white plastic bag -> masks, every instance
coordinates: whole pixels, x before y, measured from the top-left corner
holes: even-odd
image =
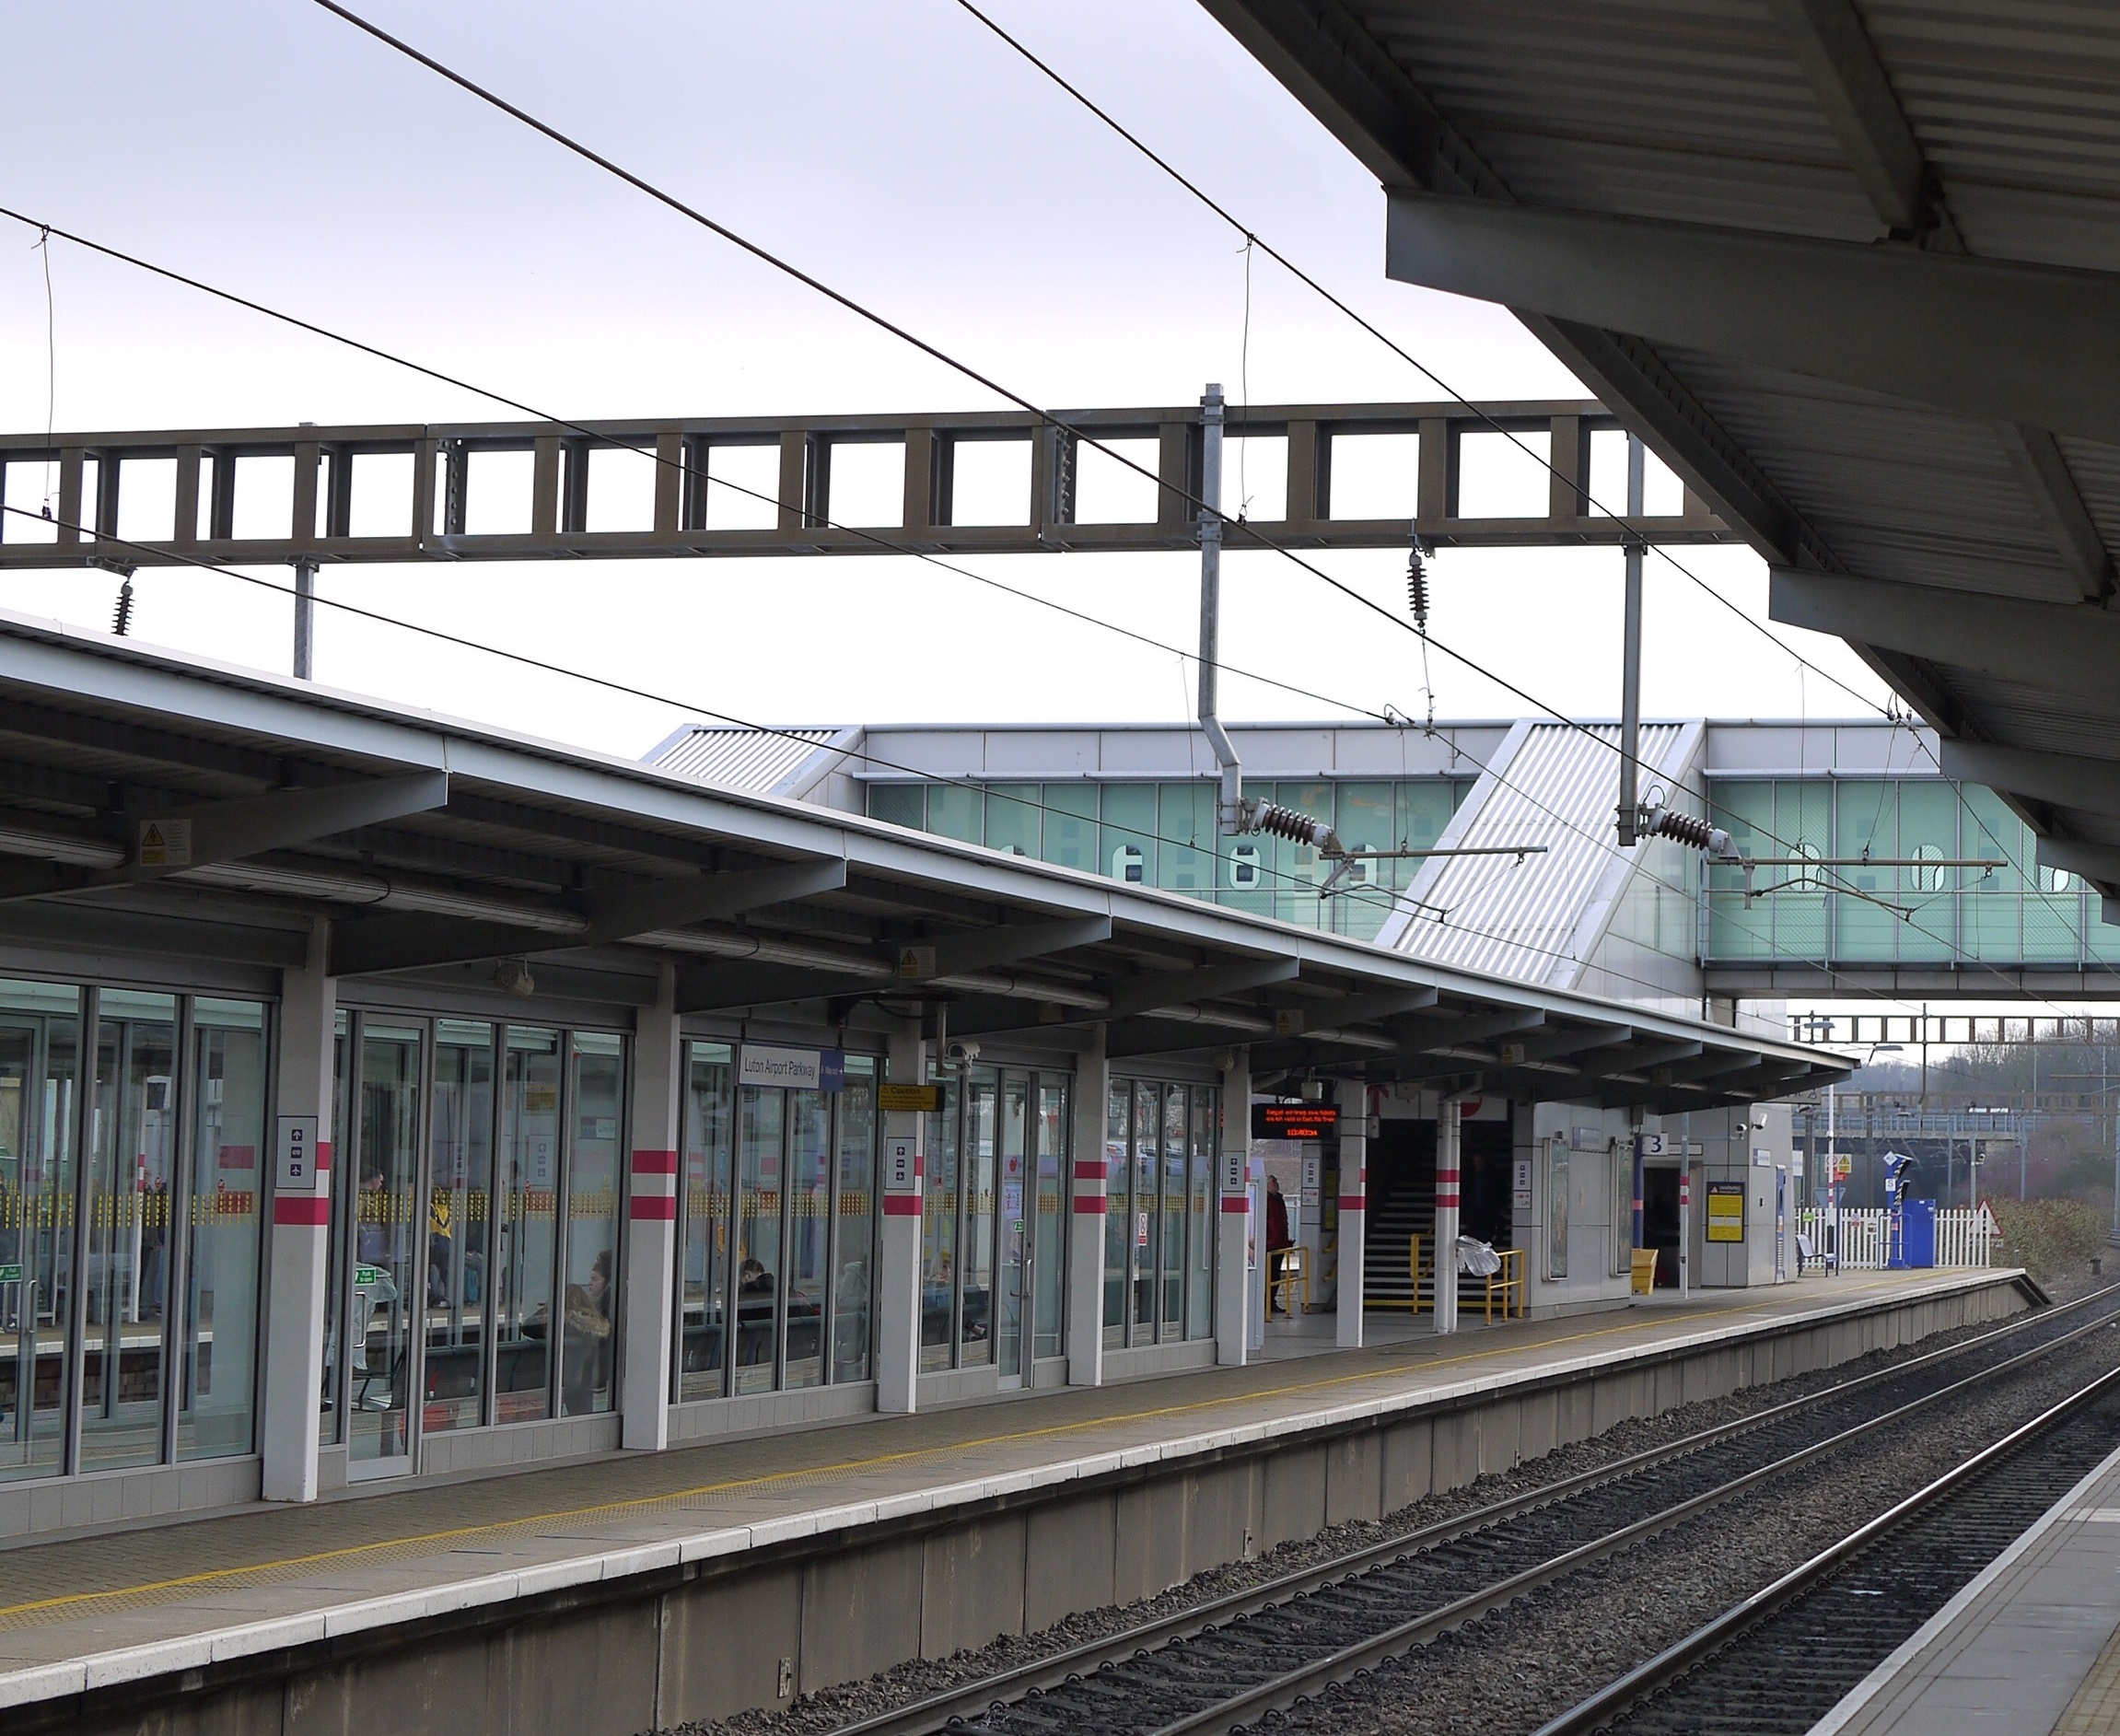
[[[1485,1278],[1497,1273],[1502,1264],[1493,1245],[1461,1234],[1457,1241],[1458,1269],[1462,1275]]]

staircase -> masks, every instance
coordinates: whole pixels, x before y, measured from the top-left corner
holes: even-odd
[[[1416,1298],[1407,1265],[1410,1238],[1417,1233],[1432,1245],[1435,1210],[1432,1190],[1404,1189],[1372,1206],[1367,1216],[1365,1241],[1364,1306],[1368,1309],[1412,1309]],[[1418,1300],[1422,1307],[1433,1307],[1432,1278],[1422,1281]]]

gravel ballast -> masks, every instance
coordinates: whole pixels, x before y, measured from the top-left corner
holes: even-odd
[[[1744,1592],[1723,1593],[1731,1575],[1751,1574],[1762,1584],[1896,1497],[1890,1494],[1840,1523],[1885,1481],[1904,1493],[1936,1474],[1916,1474],[1913,1462],[1955,1463],[1960,1436],[1978,1431],[1991,1412],[2027,1416],[2013,1381],[2007,1395],[1958,1407],[1948,1430],[1930,1430],[1904,1465],[1897,1448],[1847,1474],[1820,1479],[1821,1499],[1794,1501],[1780,1483],[1695,1523],[1713,1539],[1693,1544],[1676,1597],[1666,1579],[1665,1538],[1594,1567],[1439,1642],[1326,1704],[1291,1715],[1287,1728],[1343,1730],[1396,1730],[1392,1702],[1410,1708],[1407,1729],[1496,1731],[1519,1728],[1518,1704],[1545,1707],[1520,1726],[1528,1730]],[[676,1727],[668,1736],[804,1736],[829,1730],[1253,1586],[1401,1532],[1429,1525],[1993,1331],[1985,1325],[1936,1335],[1918,1344],[1644,1419],[1415,1504],[1380,1522],[1355,1521],[1245,1562],[1206,1572],[1152,1600],[1082,1613],[1032,1636],[1005,1636],[984,1647],[944,1659],[914,1660],[866,1680],[809,1693],[785,1707]],[[1507,1666],[1483,1634],[1500,1633],[1556,1597],[1574,1606],[1580,1582],[1586,1619],[1556,1630],[1539,1658]],[[1523,1672],[1520,1690],[1509,1687],[1515,1667]]]

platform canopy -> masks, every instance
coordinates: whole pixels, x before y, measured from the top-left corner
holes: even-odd
[[[507,990],[607,1008],[650,1005],[669,984],[681,1012],[845,1029],[914,1017],[1001,1054],[1080,1050],[1102,1025],[1112,1057],[1250,1054],[1255,1078],[1286,1078],[1301,1070],[1673,1111],[1781,1097],[1846,1075],[1843,1058],[1687,1017],[1415,961],[1363,943],[781,798],[744,791],[255,672],[202,664],[51,623],[0,615],[0,974],[64,973],[91,950],[121,976],[150,981],[159,959],[255,992],[322,946],[332,974],[392,982],[453,1006]]]
[[[1202,0],[1381,181],[1389,197],[1387,269],[1393,278],[1506,304],[1771,563],[1773,618],[1840,636],[1939,731],[1943,771],[2001,791],[2041,837],[2040,862],[2086,877],[2111,899],[2120,885],[2120,617],[2113,612],[2120,474],[2120,7],[2099,0]]]

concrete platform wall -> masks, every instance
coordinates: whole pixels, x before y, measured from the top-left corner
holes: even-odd
[[[258,1679],[227,1684],[205,1670],[41,1723],[25,1719],[9,1734],[58,1725],[102,1736],[635,1736],[652,1728],[783,1704],[793,1694],[856,1680],[914,1657],[938,1658],[1007,1634],[1035,1632],[1079,1611],[1153,1596],[1197,1574],[1353,1519],[1372,1519],[1633,1419],[2024,1311],[2027,1298],[2006,1282],[1667,1353],[1575,1378],[1562,1375],[1180,1465],[1167,1464],[858,1532],[829,1533],[716,1561],[350,1641],[248,1666]]]

